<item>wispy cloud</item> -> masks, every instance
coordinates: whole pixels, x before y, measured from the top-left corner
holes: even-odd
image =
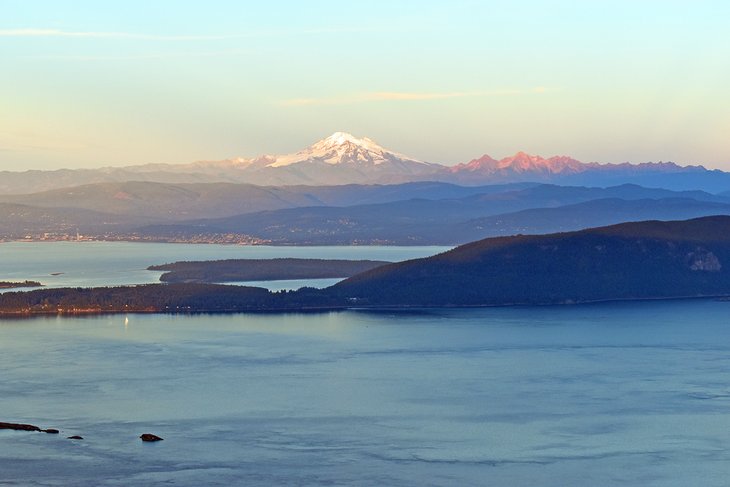
[[[379,92],[363,93],[346,96],[335,97],[286,99],[279,102],[280,105],[287,106],[330,105],[338,105],[384,101],[413,101],[447,99],[471,97],[490,97],[509,96],[529,94],[539,94],[548,91],[543,86],[531,89],[513,89],[478,91],[456,92]]]
[[[240,48],[242,49],[229,49],[209,51],[192,51],[188,50],[184,51],[168,52],[147,52],[139,54],[121,55],[54,55],[38,55],[22,56],[27,59],[88,62],[151,60],[157,60],[181,58],[210,58],[244,54],[252,52],[252,49]]]
[[[51,37],[62,38],[117,39],[163,41],[213,41],[289,35],[308,35],[352,33],[364,33],[394,31],[395,30],[401,31],[404,29],[386,26],[367,26],[365,27],[322,27],[296,30],[286,29],[254,30],[227,34],[205,35],[165,35],[127,32],[79,31],[72,31],[56,29],[38,28],[0,29],[0,37]]]
[[[77,38],[101,38],[120,39],[143,40],[170,41],[220,40],[249,37],[253,35],[265,35],[265,32],[260,32],[256,34],[247,33],[243,34],[219,35],[161,35],[121,32],[72,31],[68,31],[52,29],[25,28],[27,29],[0,29],[0,37],[54,37]]]

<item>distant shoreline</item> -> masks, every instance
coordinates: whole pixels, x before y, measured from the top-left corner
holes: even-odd
[[[232,259],[208,261],[182,261],[166,264],[148,266],[147,270],[165,272],[159,277],[160,282],[175,283],[218,283],[252,281],[267,281],[301,279],[320,279],[345,278],[385,265],[393,263],[388,261],[337,259],[287,258],[247,259]]]
[[[169,240],[151,239],[134,239],[89,237],[80,239],[72,238],[34,238],[30,239],[22,238],[0,238],[0,244],[7,243],[119,243],[146,244],[164,244],[197,245],[205,246],[212,245],[251,247],[319,247],[323,248],[332,247],[420,247],[453,248],[458,244],[422,243],[412,243],[384,242],[380,241],[374,242],[328,243],[276,242],[269,241],[257,243],[246,243],[234,241],[205,241],[193,239],[173,239]]]
[[[262,288],[208,284],[146,284],[148,285],[90,288],[63,288],[16,292],[0,295],[0,318],[30,318],[38,316],[80,316],[126,314],[161,314],[170,315],[183,314],[187,315],[202,314],[275,314],[298,313],[322,313],[338,311],[401,311],[521,307],[573,306],[627,302],[685,300],[705,300],[730,301],[730,294],[667,296],[631,298],[612,298],[577,301],[570,300],[550,302],[514,302],[461,305],[369,305],[355,304],[332,296],[321,290],[308,289],[304,291],[272,292]],[[145,296],[156,295],[158,302],[153,304],[149,298],[144,305],[137,306],[127,304],[107,305],[89,304],[90,299],[102,302],[119,293],[125,296]],[[235,306],[211,306],[202,301],[197,305],[163,304],[168,300],[182,294],[182,301],[214,297],[210,299],[239,299]],[[15,298],[29,298],[20,306],[8,306],[7,300]],[[56,296],[59,302],[49,303],[49,296]],[[221,291],[226,291],[228,295],[220,298]],[[70,298],[75,295],[84,297],[76,300]],[[31,300],[37,302],[46,304],[31,304]],[[307,295],[312,300],[307,305]],[[270,300],[265,304],[261,299]]]
[[[43,287],[43,284],[37,281],[26,280],[24,281],[0,281],[0,289],[9,289],[22,288],[39,287]]]

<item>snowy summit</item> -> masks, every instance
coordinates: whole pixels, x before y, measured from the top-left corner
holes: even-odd
[[[319,161],[334,165],[339,164],[377,165],[387,162],[404,161],[426,164],[407,156],[385,149],[369,138],[358,138],[346,132],[335,132],[330,136],[315,143],[308,147],[293,154],[271,157],[276,160],[266,165],[270,167],[281,167],[307,161]]]

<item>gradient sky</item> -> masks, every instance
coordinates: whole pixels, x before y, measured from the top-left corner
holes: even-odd
[[[0,169],[12,170],[138,164],[154,162],[183,163],[199,160],[293,152],[336,131],[346,131],[423,160],[452,164],[487,154],[500,158],[520,150],[545,156],[566,154],[584,161],[635,162],[666,160],[730,170],[730,1],[613,0],[609,1],[406,1],[145,1],[0,0]]]

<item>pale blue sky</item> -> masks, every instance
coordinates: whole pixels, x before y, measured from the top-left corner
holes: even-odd
[[[649,0],[619,1],[288,1],[68,1],[0,0],[0,169],[87,167],[163,162],[172,163],[295,151],[338,130],[371,137],[385,146],[424,160],[452,164],[487,154],[500,158],[520,150],[547,156],[566,153],[584,161],[607,162],[665,160],[730,169],[730,28],[730,2]]]

